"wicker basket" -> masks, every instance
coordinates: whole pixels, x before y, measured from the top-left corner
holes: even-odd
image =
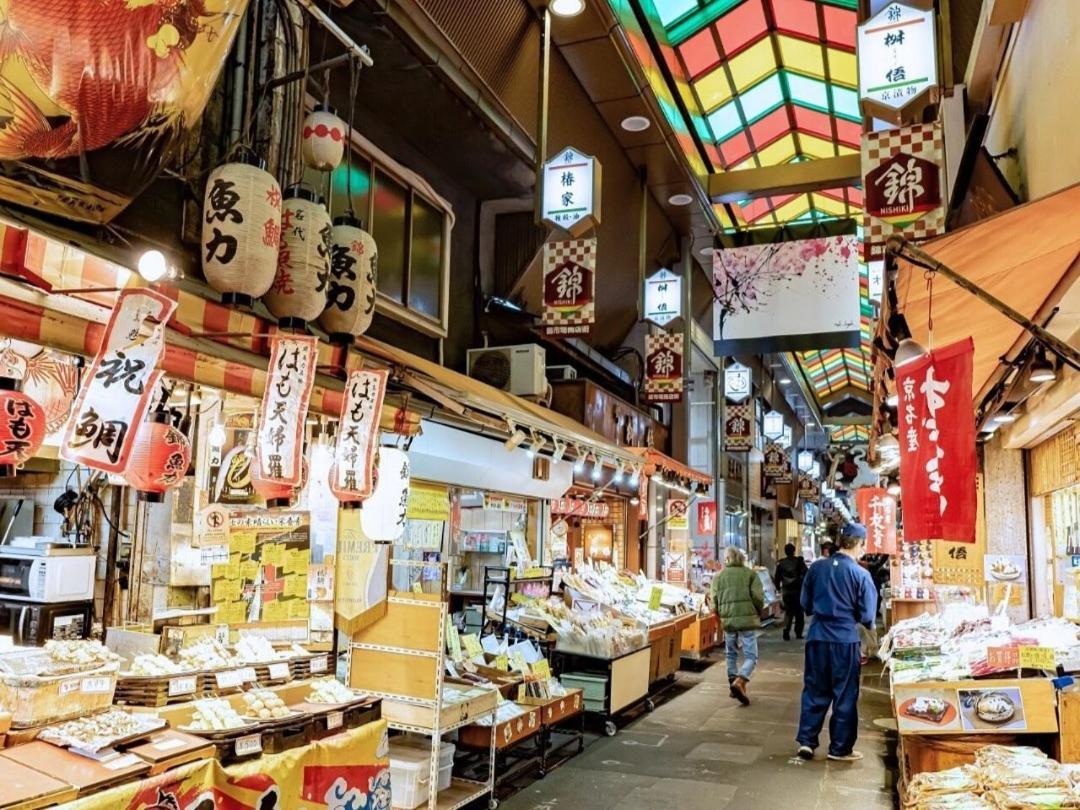
[[[0,673],[0,702],[12,715],[12,728],[20,729],[63,721],[102,710],[112,705],[117,679],[117,664],[110,664],[95,670],[58,676],[17,675]]]

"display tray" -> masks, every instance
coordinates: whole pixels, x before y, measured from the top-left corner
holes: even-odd
[[[120,754],[108,760],[100,761],[39,741],[33,741],[26,744],[5,750],[1,756],[73,786],[80,797],[146,774],[150,771],[150,764],[130,753]]]
[[[566,695],[548,698],[525,698],[518,702],[524,704],[539,707],[541,721],[544,726],[554,726],[584,711],[583,696],[583,689],[571,688]]]
[[[68,801],[78,797],[76,788],[68,784],[20,763],[0,756],[0,807],[4,810],[30,810]]]
[[[496,751],[511,747],[521,741],[538,733],[542,728],[540,707],[524,706],[526,711],[522,714],[494,725]],[[492,726],[473,724],[461,728],[458,732],[458,745],[466,747],[487,749],[491,742]]]
[[[113,748],[145,739],[156,732],[166,727],[166,722],[148,714],[136,715],[143,724],[143,728],[125,735],[98,738],[88,745],[73,739],[60,731],[60,725],[43,727],[38,734],[38,739],[63,748],[72,748],[92,753],[108,748]],[[69,723],[76,721],[65,721]]]
[[[319,739],[338,733],[343,730],[355,728],[381,718],[381,700],[364,696],[355,701],[340,704],[302,703],[295,704],[291,707],[305,712],[313,718],[315,738]]]
[[[264,729],[269,729],[292,724],[305,717],[307,713],[295,707],[286,707],[290,711],[284,717],[263,719],[247,715],[241,714],[241,718],[251,723]]]
[[[445,704],[441,707],[439,728],[454,727],[468,722],[495,709],[498,701],[498,691],[490,688],[483,694],[458,703]],[[384,698],[382,705],[382,715],[392,724],[411,726],[431,730],[435,730],[435,707]]]
[[[193,672],[156,676],[120,675],[117,683],[114,699],[115,704],[156,708],[175,703],[187,702],[203,695],[207,688],[207,677],[202,673]]]
[[[150,764],[150,775],[155,775],[189,762],[215,757],[214,744],[202,738],[171,729],[167,729],[154,734],[147,740],[126,748],[128,752],[136,755]]]
[[[176,729],[184,733],[200,737],[209,740],[217,741],[230,739],[257,731],[261,725],[261,721],[254,721],[241,726],[228,729],[213,730],[209,729],[200,729],[184,725],[178,726]]]

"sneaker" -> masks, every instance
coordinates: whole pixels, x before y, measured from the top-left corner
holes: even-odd
[[[814,752],[812,748],[806,745],[800,745],[797,750],[797,756],[804,760],[812,760],[814,756]]]
[[[863,754],[858,751],[852,751],[846,754],[837,754],[829,753],[827,757],[830,760],[844,762],[856,762],[863,759]]]

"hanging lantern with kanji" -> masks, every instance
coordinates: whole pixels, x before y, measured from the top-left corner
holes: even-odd
[[[346,142],[347,124],[339,117],[331,106],[323,104],[315,107],[304,120],[302,132],[302,152],[305,166],[321,171],[331,171],[337,167],[343,159]]]
[[[331,492],[339,502],[342,509],[353,509],[360,508],[363,504],[363,499],[356,497],[353,493],[339,489],[334,485],[337,478],[337,465],[335,463],[330,466],[328,476],[329,485]]]
[[[375,309],[377,260],[377,248],[374,238],[360,226],[360,222],[352,216],[345,215],[335,219],[331,234],[330,274],[328,304],[319,319],[320,326],[327,331],[329,340],[334,343],[350,345],[355,337],[363,334],[370,327]]]
[[[262,476],[259,454],[251,452],[251,484],[256,493],[265,501],[267,508],[290,508],[307,484],[308,466],[306,459],[302,459],[300,484],[294,486]]]
[[[213,171],[208,178],[203,206],[201,252],[203,273],[210,287],[222,294],[222,303],[232,306],[250,306],[270,289],[276,274],[281,233],[282,195],[277,179],[265,170],[261,161],[251,157],[250,162],[235,162],[224,164]]]
[[[172,426],[168,411],[153,411],[139,427],[128,464],[123,474],[128,484],[137,490],[139,500],[154,503],[161,502],[167,490],[180,484],[188,469],[191,459],[191,445],[186,435]]]
[[[262,298],[271,314],[277,318],[280,326],[286,329],[304,330],[308,322],[316,319],[326,307],[329,284],[332,222],[321,197],[309,189],[297,184],[288,188],[284,194],[281,223],[281,238],[276,273],[272,285]]]
[[[10,477],[39,450],[46,434],[47,418],[44,408],[33,399],[19,390],[19,381],[9,377],[0,377],[0,477]]]

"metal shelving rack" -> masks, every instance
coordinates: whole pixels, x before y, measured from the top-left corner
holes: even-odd
[[[492,622],[497,622],[498,634],[505,637],[507,621],[507,614],[510,602],[511,589],[522,584],[543,582],[554,583],[554,570],[552,566],[543,566],[539,567],[549,572],[543,576],[515,578],[511,576],[512,569],[507,566],[485,566],[483,589],[483,604],[481,616],[481,631],[487,630],[488,608],[492,594],[491,589],[498,586],[503,586],[505,597],[501,614],[497,614],[492,618]]]

